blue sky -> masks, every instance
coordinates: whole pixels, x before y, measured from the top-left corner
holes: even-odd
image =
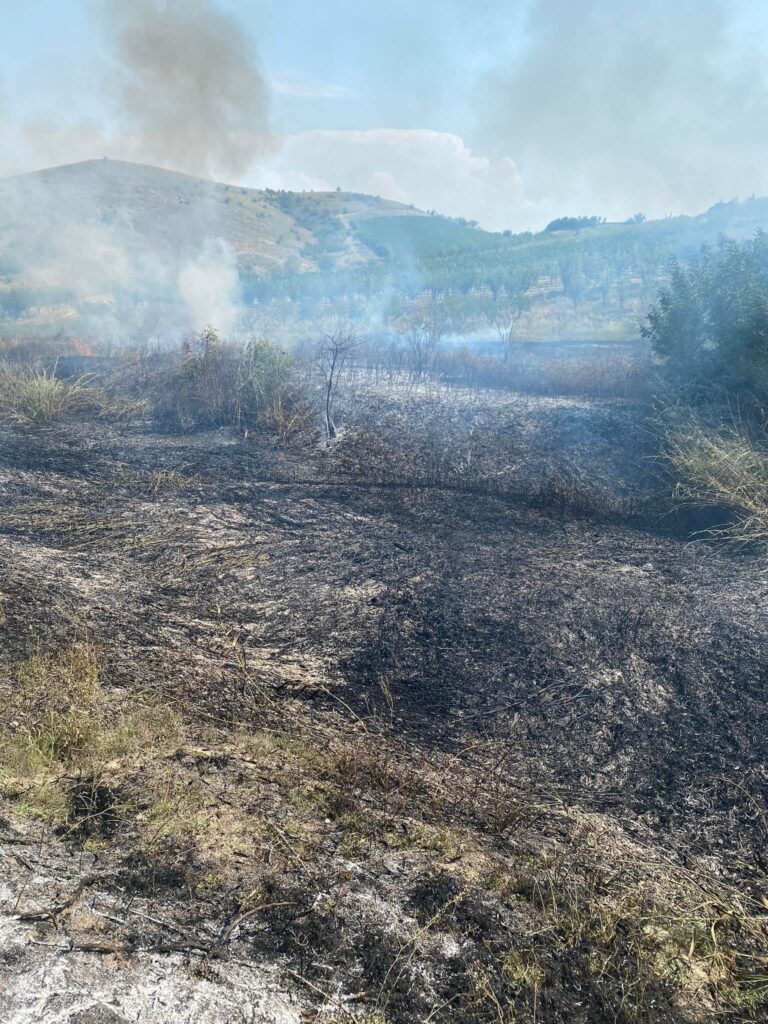
[[[296,0],[279,3],[257,3],[246,0],[219,0],[215,7],[233,16],[256,44],[263,68],[273,85],[275,123],[286,132],[310,129],[426,128],[463,133],[472,129],[472,89],[478,77],[514,56],[521,46],[526,2],[479,2],[475,3],[391,0],[387,5],[326,0],[322,4]],[[108,113],[99,91],[101,64],[108,56],[103,37],[103,14],[94,0],[1,0],[0,64],[5,90],[22,111],[38,113],[61,99],[62,87],[69,101],[86,114]]]
[[[477,218],[490,227],[536,227],[558,213],[597,213],[614,219],[641,210],[653,216],[698,210],[721,198],[768,191],[768,2],[757,0],[545,0],[392,0],[388,3],[219,0],[120,0],[119,11],[170,4],[181,17],[194,6],[229,16],[234,33],[250,41],[270,90],[269,117],[274,145],[260,148],[250,166],[215,166],[217,175],[248,184],[314,188],[341,185]],[[102,154],[131,155],[126,126],[108,79],[115,61],[115,8],[105,0],[0,0],[0,171],[13,172]],[[152,161],[192,171],[178,148],[163,153],[153,149]]]

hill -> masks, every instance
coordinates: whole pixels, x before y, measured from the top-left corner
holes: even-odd
[[[293,192],[247,189],[123,161],[95,160],[1,180],[0,190],[0,320],[6,333],[63,327],[117,336],[174,333],[213,321],[229,330],[246,311],[250,320],[298,334],[325,315],[341,315],[400,330],[426,302],[438,309],[443,332],[458,333],[496,328],[526,338],[635,338],[646,308],[665,277],[670,257],[690,260],[704,243],[714,244],[721,235],[745,238],[768,224],[768,198],[720,203],[698,216],[522,234],[486,232],[475,225],[372,196],[341,192]]]
[[[715,245],[721,237],[743,239],[768,226],[768,198],[720,203],[698,216],[683,216],[655,221],[602,224],[579,230],[517,234],[488,232],[434,215],[359,219],[355,226],[359,239],[380,258],[379,262],[316,277],[311,283],[312,301],[344,302],[361,295],[388,295],[384,317],[396,317],[426,293],[440,305],[448,331],[458,332],[497,325],[503,333],[512,330],[519,338],[591,338],[622,339],[636,337],[647,309],[667,275],[671,257],[687,262],[696,257],[702,245]],[[306,278],[285,274],[259,283],[253,294],[263,301],[281,293],[300,303],[311,285]]]
[[[198,247],[214,234],[232,247],[243,269],[265,273],[296,259],[299,269],[309,270],[316,266],[304,250],[314,245],[348,263],[373,258],[348,239],[343,227],[359,216],[406,216],[411,210],[402,204],[351,193],[290,193],[233,186],[146,165],[103,159],[62,166],[0,181],[1,222],[5,228],[36,227],[36,219],[43,210],[56,222],[64,218],[71,223],[104,225],[129,230],[153,243],[159,250]]]

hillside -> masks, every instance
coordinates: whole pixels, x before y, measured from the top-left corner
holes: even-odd
[[[311,304],[321,301],[345,302],[360,296],[389,295],[385,316],[396,317],[427,292],[441,307],[448,331],[461,332],[497,325],[521,338],[588,338],[623,339],[637,337],[647,309],[667,275],[670,258],[688,261],[696,257],[702,245],[716,245],[722,237],[743,239],[768,226],[768,199],[722,202],[696,217],[683,216],[655,221],[604,224],[581,230],[513,234],[488,232],[438,216],[374,216],[356,221],[355,229],[360,240],[379,257],[379,262],[305,278],[286,273],[260,282],[252,294],[263,302],[281,294],[301,304],[309,292]]]
[[[374,325],[402,329],[426,300],[439,309],[443,331],[454,334],[500,327],[524,338],[635,338],[645,311],[665,276],[670,256],[690,260],[704,243],[714,244],[721,235],[744,238],[768,224],[768,198],[718,204],[698,217],[679,217],[641,223],[603,224],[580,230],[514,234],[487,232],[473,225],[375,197],[345,192],[297,193],[236,187],[147,166],[109,160],[95,160],[0,180],[0,322],[6,334],[62,328],[118,337],[179,332],[212,321],[228,329],[246,314],[275,330],[299,335],[328,310]]]
[[[287,193],[232,186],[150,166],[106,159],[67,165],[0,181],[1,218],[4,228],[36,227],[36,219],[43,211],[57,222],[63,218],[74,224],[107,226],[131,232],[162,251],[197,248],[213,235],[232,246],[243,269],[265,274],[294,258],[303,270],[313,269],[313,261],[304,254],[307,247],[322,245],[323,251],[336,253],[342,262],[373,258],[372,253],[360,254],[354,241],[347,240],[342,226],[358,216],[406,216],[411,210],[402,204],[349,193]]]

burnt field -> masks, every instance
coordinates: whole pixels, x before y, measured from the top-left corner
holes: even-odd
[[[14,736],[31,711],[13,702],[32,658],[55,689],[72,650],[93,660],[100,692],[89,706],[105,736],[131,722],[139,741],[73,755],[50,750],[43,764],[8,755],[2,775],[6,920],[0,982],[16,1001],[6,1020],[73,1020],[90,1005],[79,996],[57,1005],[45,971],[85,983],[108,961],[96,994],[117,1020],[562,1021],[762,1020],[766,993],[768,578],[751,554],[735,555],[691,536],[670,509],[644,407],[619,399],[545,398],[422,383],[403,387],[358,374],[341,397],[344,425],[332,443],[310,437],[288,443],[226,431],[162,434],[148,424],[62,423],[35,429],[0,427],[0,654],[6,735]],[[163,986],[147,980],[160,962],[170,989],[164,1010],[146,1001]],[[39,982],[37,995],[21,996],[21,968]]]

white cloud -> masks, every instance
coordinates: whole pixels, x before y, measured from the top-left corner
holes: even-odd
[[[363,192],[406,203],[411,202],[422,209],[433,208],[444,214],[475,219],[488,229],[520,228],[542,219],[524,195],[523,184],[514,161],[508,157],[494,159],[474,153],[459,135],[429,130],[374,129],[361,131],[321,130],[303,132],[285,137],[279,154],[257,170],[249,182],[257,187],[284,188],[294,190],[330,190],[339,185],[345,190]]]

